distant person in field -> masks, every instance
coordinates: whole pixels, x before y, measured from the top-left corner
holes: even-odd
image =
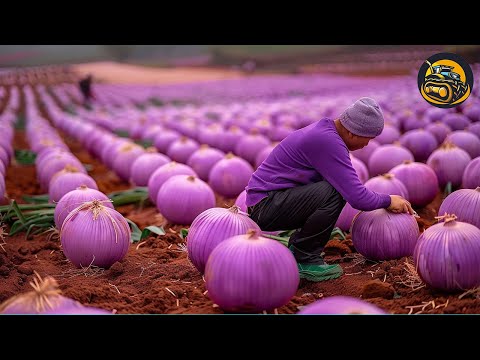
[[[94,97],[92,89],[92,84],[93,78],[91,74],[88,74],[86,77],[82,78],[79,82],[79,86],[84,98],[84,105],[90,105],[91,101]]]
[[[365,147],[370,140],[381,134],[384,127],[384,118],[381,109],[373,99],[364,97],[352,104],[336,119],[324,118],[306,127],[293,132],[277,145],[266,159],[253,174],[246,188],[246,204],[251,217],[264,231],[289,230],[296,230],[289,239],[289,247],[297,260],[300,277],[313,281],[321,281],[337,278],[344,272],[339,264],[329,265],[324,262],[322,253],[338,218],[346,202],[356,209],[366,211],[384,208],[396,213],[408,212],[414,214],[411,204],[401,196],[381,194],[368,190],[361,182],[351,163],[349,152]]]

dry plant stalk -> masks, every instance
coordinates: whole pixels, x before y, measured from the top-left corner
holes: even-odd
[[[413,263],[411,263],[408,258],[405,262],[405,279],[402,278],[402,276],[395,276],[398,280],[395,282],[410,288],[412,292],[420,289],[426,286],[426,285],[420,277]]]

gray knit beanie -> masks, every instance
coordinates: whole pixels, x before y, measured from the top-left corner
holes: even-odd
[[[340,121],[344,127],[352,133],[359,136],[373,138],[381,134],[384,127],[384,119],[383,114],[378,104],[372,98],[364,97],[358,100],[347,108],[340,116]]]

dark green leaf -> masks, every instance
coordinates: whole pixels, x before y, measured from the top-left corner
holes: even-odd
[[[15,149],[15,158],[17,162],[18,163],[24,165],[31,165],[35,163],[36,158],[37,154],[29,150],[23,149]]]
[[[18,203],[17,205],[16,200],[13,200],[12,203],[12,207],[15,212],[15,213],[18,217],[21,222],[24,223],[26,222],[26,220],[22,212],[18,206]]]
[[[148,199],[148,187],[138,187],[132,190],[113,192],[107,195],[113,201],[113,205],[116,206],[124,205],[134,203],[138,203],[142,204],[146,200]]]
[[[49,199],[49,195],[48,194],[44,194],[42,195],[32,195],[34,196],[28,195],[24,195],[22,196],[23,200],[33,204],[39,204],[48,203]]]
[[[136,223],[127,218],[125,218],[129,225],[130,225],[131,231],[131,242],[134,243],[140,241],[142,234],[142,232]]]
[[[445,188],[444,193],[444,197],[446,197],[452,193],[452,183],[450,182],[448,182]]]
[[[127,130],[117,129],[119,130],[115,130],[114,132],[117,136],[127,138],[129,137],[129,132]]]
[[[18,233],[23,230],[27,229],[32,225],[39,226],[41,227],[45,225],[48,225],[48,227],[54,226],[54,216],[52,215],[46,215],[42,216],[34,217],[25,222],[14,230],[11,229],[9,235],[12,236]]]
[[[185,228],[181,229],[180,234],[180,236],[183,240],[184,239],[187,237],[188,233],[189,230]]]
[[[151,234],[149,233],[153,233],[157,235],[165,235],[165,232],[163,228],[155,226],[149,226],[145,228],[144,229],[141,234],[140,239],[141,240],[145,239],[146,238]]]
[[[284,237],[276,236],[268,234],[262,233],[262,235],[260,236],[272,239],[277,240],[284,245],[288,247],[289,239],[289,237]]]
[[[347,239],[346,238],[345,234],[343,232],[340,228],[336,227],[337,228],[334,228],[330,236],[330,239],[334,237],[335,235],[339,235],[342,239],[343,240]]]

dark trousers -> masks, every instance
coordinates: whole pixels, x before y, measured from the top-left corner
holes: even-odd
[[[263,231],[290,230],[297,229],[290,238],[289,245],[293,245],[294,254],[297,262],[305,264],[323,264],[321,254],[325,245],[329,241],[331,233],[340,214],[345,204],[343,197],[326,181],[314,183],[282,190],[269,192],[267,197],[248,209],[250,216],[259,226]]]

